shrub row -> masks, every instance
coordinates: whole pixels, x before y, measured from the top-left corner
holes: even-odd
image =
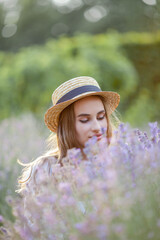
[[[141,34],[135,33],[121,34],[114,32],[92,36],[85,34],[75,36],[71,38],[63,37],[56,40],[50,40],[43,46],[35,46],[24,48],[16,53],[0,53],[0,97],[1,119],[6,118],[11,115],[16,115],[22,112],[31,111],[37,114],[43,113],[51,104],[51,95],[54,89],[61,83],[71,78],[82,75],[88,75],[96,78],[103,90],[118,91],[121,96],[121,103],[118,109],[122,114],[124,121],[128,121],[132,124],[141,124],[144,122],[156,120],[160,118],[160,113],[158,112],[160,81],[160,69],[159,71],[160,60],[158,57],[160,53],[160,34]]]

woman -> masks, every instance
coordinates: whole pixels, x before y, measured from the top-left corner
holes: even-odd
[[[82,76],[80,77],[74,78],[65,82],[61,85],[53,92],[52,97],[53,106],[49,108],[45,115],[45,123],[50,130],[55,134],[50,136],[50,141],[53,146],[54,138],[56,138],[56,146],[51,150],[31,163],[27,164],[19,181],[20,185],[20,192],[28,185],[35,185],[40,175],[41,169],[51,175],[53,165],[58,162],[63,167],[62,160],[66,155],[68,149],[75,148],[80,148],[84,159],[86,160],[87,156],[83,153],[83,149],[87,141],[94,136],[97,138],[97,141],[101,140],[105,128],[108,145],[112,136],[112,130],[113,124],[111,120],[111,115],[118,106],[120,99],[120,97],[118,93],[106,91],[101,91],[100,87],[95,79],[91,77]]]

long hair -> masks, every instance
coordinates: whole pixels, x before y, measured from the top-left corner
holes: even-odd
[[[48,151],[42,156],[38,158],[32,162],[27,164],[25,164],[18,162],[23,166],[25,166],[24,171],[23,169],[22,175],[19,179],[20,190],[16,191],[18,192],[22,192],[20,191],[25,188],[26,183],[32,179],[35,180],[36,178],[37,169],[37,165],[41,165],[48,164],[46,167],[47,171],[50,172],[51,165],[54,161],[54,163],[59,163],[63,167],[62,160],[67,154],[67,150],[69,149],[76,148],[80,148],[83,152],[83,150],[78,141],[76,136],[75,121],[74,107],[74,103],[72,103],[72,104],[65,108],[61,113],[59,119],[58,127],[57,132],[56,134],[52,133],[51,134],[47,140],[48,144]],[[115,127],[115,122],[118,122],[118,117],[117,119],[115,114],[113,118],[116,119],[113,124],[113,120],[111,120],[111,116],[108,116],[108,105],[101,96],[98,96],[101,100],[104,106],[107,122],[107,128],[106,135],[108,143],[109,144],[112,137],[113,128]]]

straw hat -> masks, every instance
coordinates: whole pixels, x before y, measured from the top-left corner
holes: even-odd
[[[101,90],[100,87],[95,79],[91,77],[85,76],[80,76],[82,77],[77,77],[69,80],[60,85],[57,89],[53,92],[52,97],[53,106],[46,111],[45,116],[45,123],[49,129],[53,132],[56,132],[57,130],[60,113],[68,106],[74,102],[82,98],[95,95],[102,96],[107,104],[107,113],[110,115],[117,107],[119,103],[120,99],[120,95],[116,92],[104,91]]]

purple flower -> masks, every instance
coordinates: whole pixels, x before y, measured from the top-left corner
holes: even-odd
[[[71,184],[68,182],[61,182],[58,187],[59,191],[68,195],[70,195],[72,193]]]
[[[0,232],[1,232],[6,235],[8,235],[8,232],[6,228],[2,227],[0,227]]]
[[[53,239],[57,240],[68,239],[72,240],[91,239],[95,238],[102,240],[121,236],[122,239],[138,239],[153,239],[159,236],[160,221],[157,209],[160,209],[159,198],[159,191],[160,153],[160,144],[158,124],[150,124],[151,129],[151,134],[148,133],[148,128],[144,131],[132,129],[126,124],[121,124],[116,132],[113,140],[109,146],[107,145],[106,138],[102,138],[103,141],[97,141],[96,137],[87,141],[84,151],[87,159],[83,160],[80,149],[71,149],[63,163],[63,168],[55,164],[49,177],[45,178],[45,171],[40,171],[41,176],[36,184],[31,187],[29,183],[26,191],[24,191],[24,197],[9,201],[13,209],[13,213],[15,217],[15,222],[7,222],[7,227],[5,226],[6,222],[4,217],[0,216],[0,220],[4,224],[3,235],[10,233],[14,240],[17,236],[21,239]],[[10,164],[7,164],[7,170],[2,170],[0,176],[2,183],[6,183],[6,179],[11,172]],[[131,227],[136,228],[138,221],[143,227],[143,231],[136,232],[130,231]],[[148,224],[142,224],[147,221]],[[151,232],[152,225],[154,227]]]
[[[67,156],[71,163],[75,165],[79,165],[82,160],[82,154],[80,149],[72,148],[74,149],[68,149],[67,154]]]
[[[81,232],[81,233],[85,235],[88,234],[89,234],[90,230],[90,228],[88,222],[80,222],[75,224],[75,228]]]
[[[107,225],[103,224],[99,225],[98,225],[95,230],[96,230],[96,234],[98,238],[98,239],[102,240],[106,240],[108,235],[108,229]]]
[[[0,223],[2,223],[4,221],[3,216],[0,215]]]

